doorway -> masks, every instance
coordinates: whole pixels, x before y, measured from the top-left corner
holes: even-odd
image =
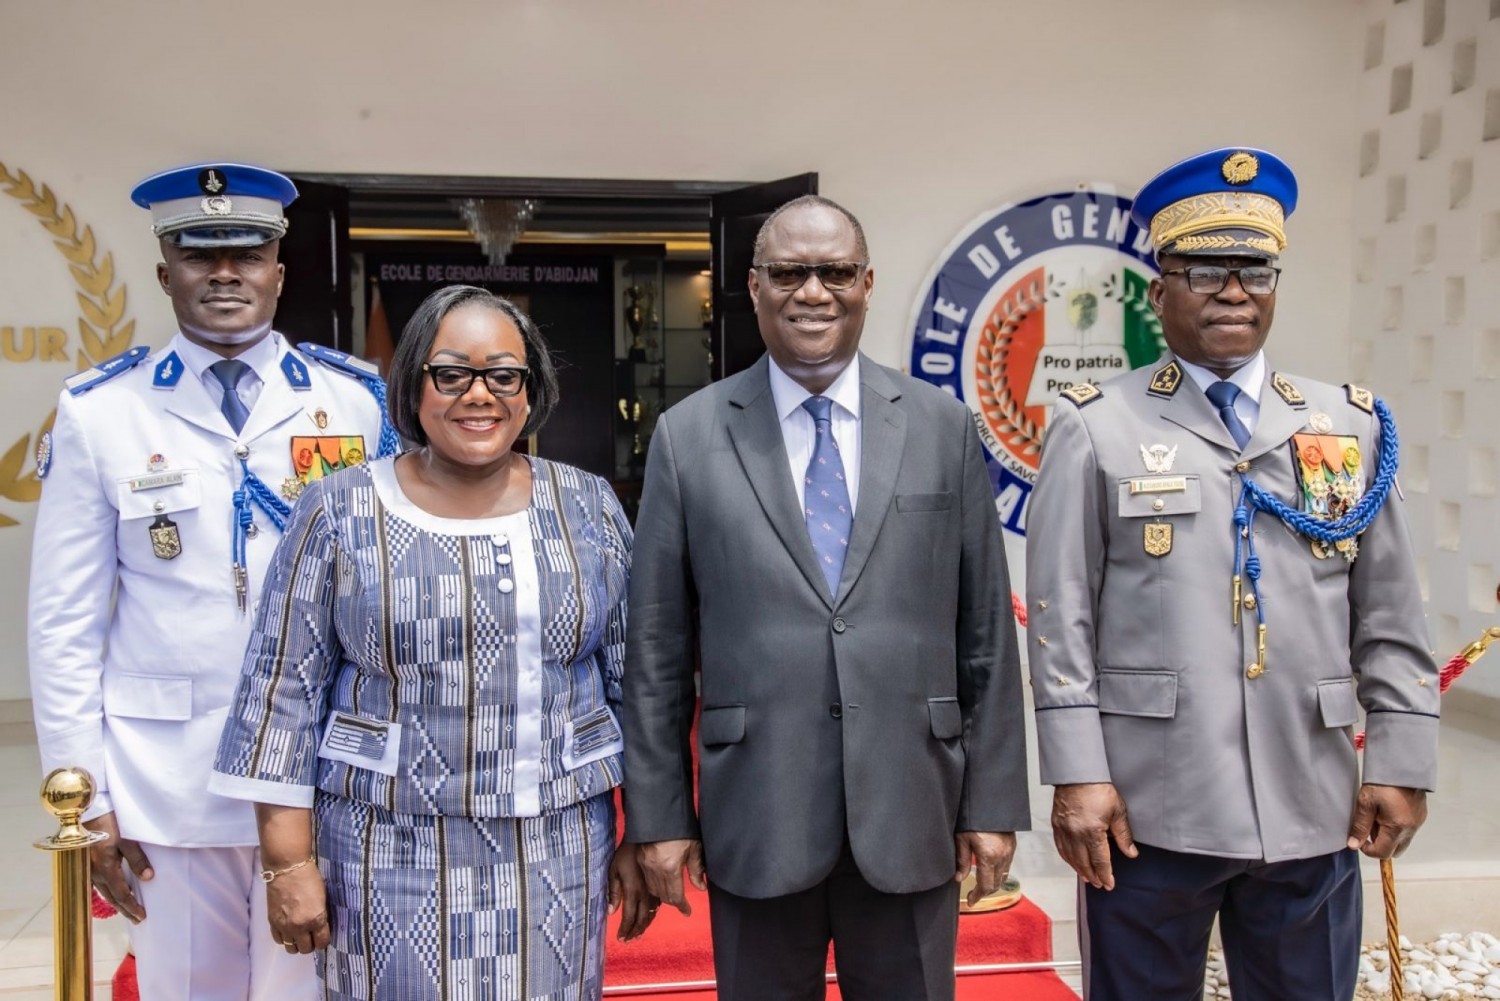
[[[748,367],[762,351],[744,283],[755,232],[772,209],[793,197],[818,191],[815,172],[766,183],[316,173],[292,170],[301,196],[286,212],[292,224],[281,250],[288,272],[276,324],[293,342],[314,341],[384,364],[421,298],[445,284],[476,284],[511,299],[536,320],[557,361],[561,403],[549,422],[526,446],[536,453],[609,478],[633,516],[655,421],[665,409],[713,380]]]

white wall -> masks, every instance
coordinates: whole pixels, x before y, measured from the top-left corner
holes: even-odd
[[[1406,492],[1438,656],[1444,660],[1496,622],[1496,587],[1500,580],[1500,273],[1500,5],[1488,0],[1385,1],[1367,5],[1359,93],[1360,164],[1351,178],[1360,208],[1355,221],[1356,279],[1353,301],[1351,357],[1353,376],[1372,385],[1389,400],[1398,418],[1403,448],[1401,482]],[[1491,660],[1464,678],[1460,690],[1500,697],[1500,676]]]
[[[292,170],[503,175],[761,180],[816,169],[825,194],[844,202],[865,221],[878,278],[865,344],[879,360],[900,364],[906,317],[924,274],[951,237],[981,210],[1083,181],[1107,181],[1127,191],[1179,156],[1231,142],[1271,147],[1293,163],[1302,185],[1272,346],[1278,367],[1340,382],[1345,377],[1363,12],[1357,0],[1270,0],[1254,5],[1146,0],[991,0],[903,3],[886,0],[764,0],[760,3],[449,0],[347,3],[271,0],[232,8],[150,0],[121,4],[0,0],[0,161],[48,182],[112,253],[143,342],[160,343],[171,330],[167,302],[150,286],[155,254],[145,215],[125,198],[135,179],[165,166],[198,159],[244,159]],[[13,199],[0,199],[0,327],[46,315],[77,339],[72,282],[32,220]],[[0,501],[24,523],[0,533],[0,698],[24,695],[22,629],[29,508]],[[3,364],[0,447],[41,421],[54,371]]]

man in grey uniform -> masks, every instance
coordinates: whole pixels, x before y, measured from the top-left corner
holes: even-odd
[[[1053,827],[1060,854],[1080,873],[1086,983],[1090,1001],[1199,999],[1210,930],[1218,915],[1236,1001],[1351,998],[1357,970],[1361,899],[1357,849],[1374,858],[1400,854],[1424,819],[1436,769],[1438,674],[1429,649],[1408,529],[1394,485],[1396,434],[1389,412],[1367,389],[1327,385],[1272,370],[1262,350],[1273,316],[1284,220],[1296,205],[1296,180],[1283,162],[1265,151],[1233,148],[1207,152],[1170,167],[1140,190],[1133,212],[1150,229],[1162,272],[1149,291],[1171,353],[1161,363],[1098,386],[1081,383],[1064,392],[1053,413],[1028,528],[1029,644],[1043,782],[1055,786]],[[1352,737],[1362,705],[1369,734],[1362,775]]]

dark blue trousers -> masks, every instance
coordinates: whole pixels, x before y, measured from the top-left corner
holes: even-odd
[[[1208,948],[1214,918],[1217,914],[1234,1001],[1350,1001],[1355,990],[1360,944],[1362,893],[1357,853],[1347,850],[1309,859],[1271,863],[1174,852],[1139,844],[1139,859],[1128,859],[1111,843],[1116,889],[1106,892],[1081,883],[1080,930],[1086,1001],[1201,1001]]]

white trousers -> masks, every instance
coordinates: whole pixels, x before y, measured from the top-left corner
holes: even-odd
[[[177,848],[142,843],[155,875],[151,881],[137,883],[137,892],[147,912],[146,919],[130,928],[141,998],[150,1001],[316,1001],[319,991],[313,955],[292,955],[271,940],[265,887],[258,875],[262,865],[257,847]]]

